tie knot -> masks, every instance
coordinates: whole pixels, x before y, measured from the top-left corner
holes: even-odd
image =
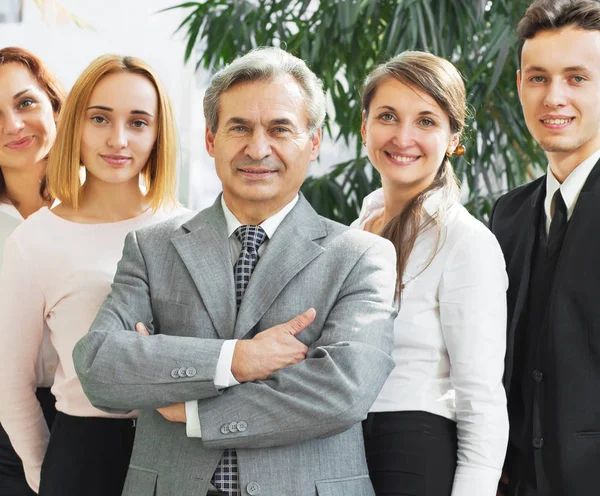
[[[264,230],[261,226],[251,225],[241,225],[236,229],[234,233],[239,240],[242,244],[242,249],[251,250],[258,250],[259,247],[263,242],[265,240],[266,234]]]

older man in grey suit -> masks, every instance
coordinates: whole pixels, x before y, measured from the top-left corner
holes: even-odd
[[[224,188],[214,205],[188,220],[174,220],[129,234],[110,294],[87,335],[75,348],[74,360],[83,388],[94,405],[108,411],[139,409],[140,413],[133,455],[123,494],[127,496],[203,496],[207,494],[333,496],[373,495],[365,461],[360,423],[394,365],[390,357],[394,317],[395,253],[390,242],[359,230],[353,230],[317,215],[299,192],[310,162],[318,157],[326,105],[320,82],[302,61],[276,48],[252,51],[215,74],[205,97],[206,144]],[[146,323],[149,335],[131,332],[139,321]]]

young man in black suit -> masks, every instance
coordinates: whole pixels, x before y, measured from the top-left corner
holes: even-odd
[[[600,301],[600,163],[600,2],[586,0],[535,0],[516,29],[520,38],[520,69],[517,74],[518,91],[528,129],[546,153],[549,165],[546,175],[501,197],[493,208],[490,224],[503,249],[510,281],[508,293],[508,334],[505,378],[511,427],[509,447],[499,494],[521,496],[592,496],[600,493]]]

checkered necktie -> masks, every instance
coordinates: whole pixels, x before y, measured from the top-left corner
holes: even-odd
[[[234,266],[234,272],[236,296],[236,303],[238,310],[251,276],[258,260],[258,249],[265,239],[266,234],[262,227],[251,225],[242,225],[238,227],[234,233],[242,244],[242,248],[237,261]]]
[[[251,276],[258,260],[258,249],[265,239],[266,234],[262,227],[251,225],[241,225],[234,233],[242,244],[242,248],[237,261],[234,267],[234,272],[237,308],[239,308]],[[215,487],[227,494],[234,496],[241,495],[238,480],[238,472],[237,457],[235,449],[225,449],[213,477],[213,483]]]

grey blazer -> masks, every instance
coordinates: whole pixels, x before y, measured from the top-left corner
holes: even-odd
[[[223,449],[236,447],[243,495],[290,496],[366,496],[374,494],[368,475],[360,424],[394,365],[391,356],[395,312],[392,306],[395,282],[395,253],[392,244],[382,238],[321,218],[302,196],[269,242],[254,271],[237,316],[232,265],[224,215],[219,201],[186,222],[176,218],[129,234],[109,297],[101,308],[88,334],[77,345],[72,356],[84,390],[95,407],[111,412],[139,409],[140,414],[132,458],[123,494],[127,496],[204,496]],[[244,383],[224,390],[216,390],[213,380],[223,340],[251,338],[258,332],[291,319],[312,306],[316,309],[316,320],[297,337],[310,348],[306,360],[273,374],[268,380]],[[203,439],[186,437],[185,424],[166,421],[155,409],[166,405],[197,399]],[[152,335],[146,337],[132,331],[137,321],[145,322]],[[238,429],[223,428],[233,423]]]

